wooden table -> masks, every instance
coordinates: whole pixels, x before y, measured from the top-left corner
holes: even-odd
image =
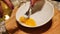
[[[5,21],[6,23],[6,25],[5,25],[9,33],[10,34],[60,34],[60,11],[59,10],[55,8],[55,10],[53,18],[46,24],[40,27],[36,28],[33,29],[24,27],[18,24],[18,21],[17,23],[15,15],[18,8],[17,7],[13,10],[12,15],[9,20]]]

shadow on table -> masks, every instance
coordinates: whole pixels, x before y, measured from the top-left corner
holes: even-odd
[[[27,33],[32,34],[40,34],[45,32],[48,31],[52,24],[52,20],[49,21],[49,22],[42,26],[35,28],[31,28],[25,27],[21,25],[17,22],[17,25],[19,29]]]

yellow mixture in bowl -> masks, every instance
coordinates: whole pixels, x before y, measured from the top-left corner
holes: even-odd
[[[23,23],[24,23],[29,26],[36,26],[36,24],[35,22],[32,18],[28,18],[30,19],[23,17],[25,16],[21,16],[19,20]]]

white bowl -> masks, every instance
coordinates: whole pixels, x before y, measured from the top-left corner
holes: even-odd
[[[25,17],[24,13],[25,14],[29,8],[30,4],[30,2],[28,2],[24,4],[22,4],[20,8],[17,10],[16,15],[16,19],[19,23],[20,24],[23,26],[32,28],[41,26],[45,24],[52,19],[52,18],[54,14],[54,8],[52,4],[50,2],[46,1],[41,11],[39,11],[30,16],[30,17],[34,19],[36,23],[36,26],[29,26],[25,24],[20,21],[19,20],[20,17],[24,15]]]

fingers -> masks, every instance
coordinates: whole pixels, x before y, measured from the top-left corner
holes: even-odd
[[[9,1],[11,0],[3,0],[12,10],[14,8],[13,4]]]
[[[30,0],[31,2],[31,6],[33,6],[37,0]]]

